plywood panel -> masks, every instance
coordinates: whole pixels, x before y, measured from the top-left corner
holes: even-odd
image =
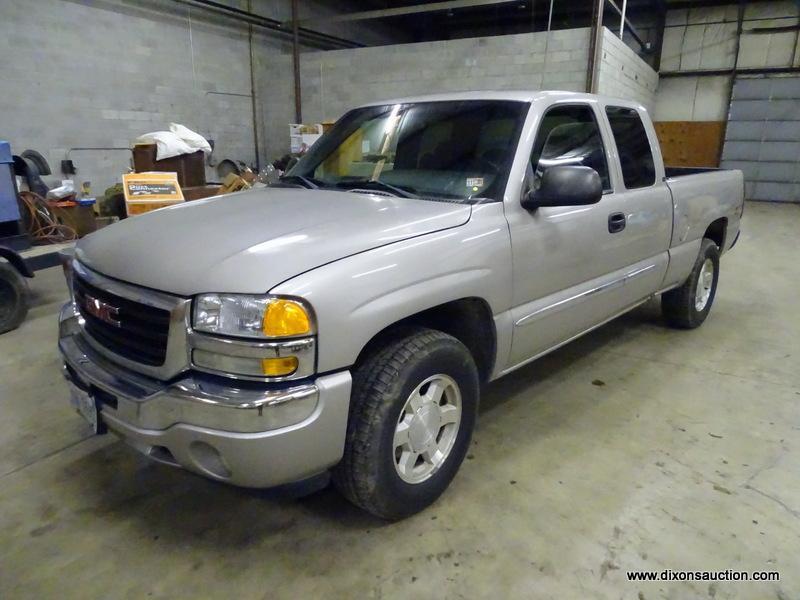
[[[725,126],[724,121],[664,121],[655,123],[655,128],[660,143],[665,164],[672,166],[701,167],[718,167]]]

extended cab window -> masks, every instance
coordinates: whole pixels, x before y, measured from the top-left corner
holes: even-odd
[[[634,109],[619,107],[607,107],[606,111],[613,134],[620,159],[622,173],[625,187],[629,189],[648,187],[655,183],[655,170],[652,152],[647,134],[638,112]]]
[[[610,189],[607,162],[600,131],[591,108],[585,105],[555,106],[546,112],[539,127],[531,156],[531,166],[533,177],[533,188],[537,189],[544,171],[552,165],[574,165],[591,167],[600,175],[604,191]]]

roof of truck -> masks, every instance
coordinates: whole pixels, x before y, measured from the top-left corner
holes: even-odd
[[[482,90],[480,91],[470,91],[450,92],[402,97],[367,103],[362,106],[369,106],[415,102],[459,100],[503,100],[529,102],[545,97],[581,100],[592,99],[601,99],[625,106],[641,107],[639,103],[627,100],[600,95],[568,91],[516,90],[507,91],[493,90]]]

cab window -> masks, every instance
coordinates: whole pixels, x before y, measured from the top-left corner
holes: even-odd
[[[592,109],[586,105],[564,105],[554,107],[548,110],[543,117],[534,144],[530,162],[533,189],[538,189],[543,173],[551,166],[573,165],[590,167],[599,174],[604,190],[611,189],[606,157],[600,131]]]
[[[655,182],[655,171],[653,155],[647,134],[639,114],[636,110],[628,108],[608,106],[606,112],[616,145],[622,172],[624,184],[627,189],[634,189],[652,186]]]

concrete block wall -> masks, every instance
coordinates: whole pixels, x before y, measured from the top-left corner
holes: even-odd
[[[800,66],[800,46],[796,46],[797,32],[789,30],[777,33],[752,35],[743,35],[740,46],[738,68]],[[748,3],[745,12],[745,31],[752,27],[790,27],[800,24],[800,4],[791,0],[783,0],[761,4]],[[782,18],[787,16],[791,19]]]
[[[49,182],[58,180],[61,159],[71,158],[77,166],[76,182],[91,181],[93,192],[99,195],[130,167],[130,152],[123,150],[69,150],[74,147],[128,147],[139,134],[168,128],[170,122],[178,122],[216,141],[215,157],[254,161],[255,155],[247,26],[240,22],[169,0],[105,0],[96,3],[83,0],[0,0],[0,46],[5,60],[0,61],[0,116],[0,138],[10,141],[15,154],[32,147],[45,155],[56,175]],[[257,66],[267,64],[273,55],[286,55],[290,49],[288,37],[254,27],[257,96],[272,85]],[[354,26],[347,31],[340,26],[318,27],[332,34],[350,36],[368,44],[390,40],[379,28]],[[253,11],[278,19],[289,18],[289,1],[252,1]],[[232,4],[246,9],[247,2],[236,0]],[[303,2],[304,10],[311,10],[313,2]],[[291,68],[281,78],[291,81]],[[341,10],[353,9],[343,4]]]
[[[733,2],[728,5],[668,11],[662,52],[661,71],[681,71],[731,69],[735,62],[738,6]],[[800,66],[800,59],[795,50],[796,31],[790,31],[770,34],[747,34],[748,29],[797,25],[800,20],[800,5],[790,0],[778,0],[771,2],[746,3],[737,67],[742,68]],[[659,84],[655,113],[655,121],[723,121],[727,118],[730,76],[701,76],[662,77]]]
[[[605,95],[638,101],[650,111],[654,109],[656,91],[659,80],[658,74],[613,32],[604,27],[599,52],[600,60],[598,64],[598,93]]]
[[[730,84],[730,76],[696,76],[694,77],[662,77],[659,82],[654,114],[657,121],[726,121],[727,109],[727,102]]]
[[[303,121],[309,123],[336,119],[349,109],[367,102],[419,94],[468,90],[551,89],[584,91],[588,59],[589,29],[583,28],[557,31],[462,39],[322,52],[302,52],[301,59]],[[289,150],[288,123],[294,121],[293,80],[285,74],[291,74],[291,56],[272,56],[264,66],[270,86],[262,98],[265,116],[268,155],[271,159]]]
[[[661,70],[668,71],[729,68],[733,66],[736,43],[738,5],[733,3],[726,6],[707,7],[692,9],[669,10],[667,14],[662,51]]]
[[[0,61],[2,127],[0,137],[8,140],[17,154],[30,147],[43,153],[56,173],[62,159],[69,157],[77,167],[76,181],[90,181],[96,195],[115,182],[130,164],[130,153],[123,150],[103,151],[69,150],[74,147],[128,147],[139,134],[167,128],[170,122],[179,122],[215,140],[220,153],[252,161],[254,153],[250,98],[228,94],[250,95],[247,33],[211,23],[190,14],[188,8],[171,2],[134,3],[111,0],[99,5],[57,0],[5,0],[0,11],[0,37],[14,59]],[[42,33],[32,38],[31,31]]]
[[[662,59],[662,72],[655,112],[656,126],[669,136],[667,147],[694,156],[704,148],[698,132],[715,130],[715,161],[710,164],[743,169],[746,197],[759,200],[798,201],[800,189],[796,176],[798,142],[796,117],[798,106],[796,79],[777,75],[765,78],[763,74],[738,74],[734,83],[732,74],[694,74],[698,71],[800,67],[796,28],[800,23],[800,4],[789,0],[745,4],[738,56],[736,49],[738,6],[735,2],[723,6],[675,10],[667,12]],[[741,114],[752,106],[764,110],[763,114]],[[778,27],[783,29],[772,33],[761,33],[754,30]],[[793,95],[786,97],[782,88],[790,83]],[[665,77],[664,71],[676,73]],[[756,93],[752,98],[746,93]]]

